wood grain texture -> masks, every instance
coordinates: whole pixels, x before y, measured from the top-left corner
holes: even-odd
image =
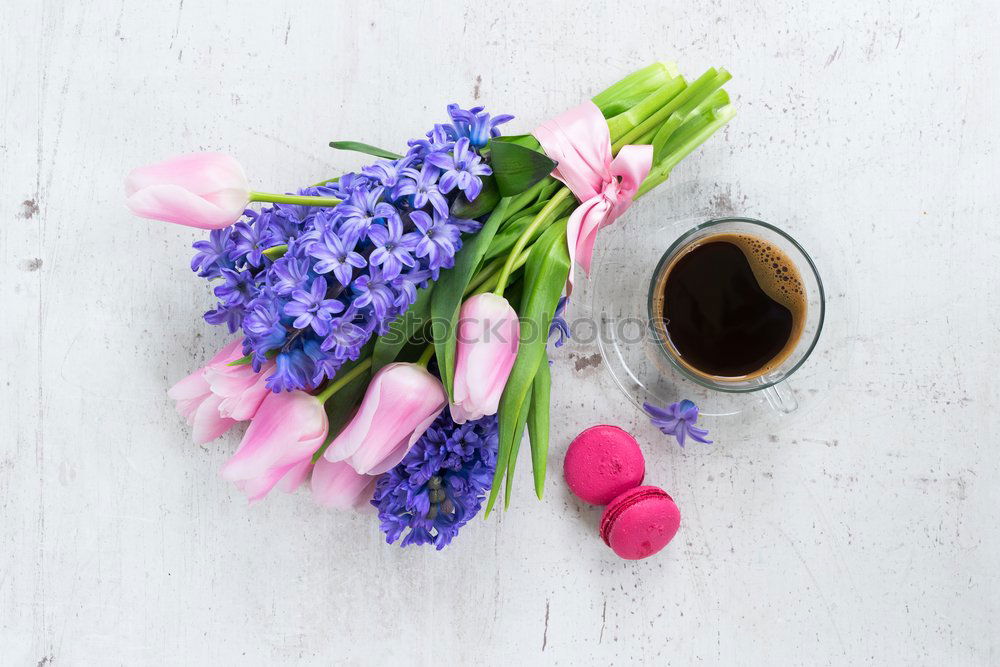
[[[1000,660],[1000,396],[997,388],[1000,233],[996,113],[1000,83],[999,20],[994,3],[878,0],[684,3],[634,2],[379,3],[182,0],[167,2],[4,0],[0,5],[0,347],[3,351],[0,411],[0,645],[5,664],[762,664],[997,664]],[[717,428],[713,447],[673,448],[615,392],[591,344],[561,348],[553,374],[553,440],[545,502],[534,501],[527,463],[510,512],[474,522],[443,552],[385,546],[373,517],[338,514],[315,507],[306,495],[277,495],[252,507],[216,474],[239,435],[198,448],[163,393],[222,344],[222,333],[200,321],[211,294],[186,268],[197,231],[135,219],[122,207],[122,177],[131,167],[192,149],[224,150],[241,159],[258,189],[289,189],[357,167],[361,158],[326,148],[331,139],[353,139],[391,148],[440,119],[446,102],[480,103],[519,115],[512,127],[524,132],[629,70],[655,59],[677,59],[688,73],[714,64],[731,68],[738,118],[678,169],[678,177],[704,182],[706,200],[741,205],[724,186],[747,177],[802,184],[783,203],[817,212],[811,234],[841,239],[852,251],[858,317],[851,368],[827,405],[806,423],[772,434],[747,425]],[[619,562],[596,536],[597,510],[571,500],[557,471],[572,434],[603,421],[634,431],[646,448],[650,480],[669,489],[685,514],[680,534],[668,551],[643,563]],[[669,209],[653,196],[628,212],[634,233]]]

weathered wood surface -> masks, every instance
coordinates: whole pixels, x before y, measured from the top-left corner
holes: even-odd
[[[934,2],[487,3],[175,2],[4,0],[0,5],[0,348],[3,352],[0,411],[0,647],[4,664],[615,664],[997,664],[1000,659],[1000,468],[997,388],[1000,232],[996,117],[1000,71],[997,6],[984,1]],[[306,495],[277,495],[253,507],[215,474],[239,438],[197,447],[164,395],[167,387],[209,357],[224,337],[199,319],[211,294],[186,268],[195,230],[134,219],[122,206],[121,178],[133,166],[188,150],[219,149],[238,156],[259,188],[288,189],[356,167],[357,158],[325,148],[330,139],[356,139],[393,148],[441,117],[447,101],[478,102],[517,114],[520,132],[577,102],[630,69],[655,59],[677,59],[689,73],[717,64],[733,70],[738,119],[676,172],[740,210],[723,184],[747,178],[801,183],[782,206],[816,211],[812,236],[838,239],[850,250],[858,318],[843,382],[809,420],[775,433],[748,425],[718,427],[713,447],[673,447],[615,393],[592,346],[564,346],[555,367],[552,460],[545,503],[534,502],[526,473],[509,513],[470,525],[445,552],[385,546],[373,517],[332,513],[314,506]],[[648,480],[664,485],[680,503],[685,521],[674,545],[657,557],[639,564],[618,561],[596,536],[597,512],[570,499],[558,472],[571,434],[598,421],[616,423],[635,432],[648,452]],[[634,234],[669,212],[658,194],[629,211]]]

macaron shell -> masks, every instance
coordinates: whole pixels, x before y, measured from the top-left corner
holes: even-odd
[[[601,520],[601,537],[622,559],[635,560],[646,558],[660,551],[672,540],[680,525],[680,512],[673,500],[667,493],[658,487],[642,486],[627,491],[615,499],[606,509]]]
[[[625,431],[613,425],[598,425],[589,428],[580,433],[569,446],[564,462],[564,476],[572,492],[583,501],[597,505],[605,505],[625,491],[642,483],[645,471],[644,456],[635,438]]]

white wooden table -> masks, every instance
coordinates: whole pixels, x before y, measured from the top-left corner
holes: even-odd
[[[1000,75],[998,8],[985,0],[710,3],[362,3],[183,0],[175,2],[4,0],[0,5],[0,347],[3,351],[0,411],[0,652],[4,664],[621,664],[1000,664],[1000,398],[997,387],[1000,256],[997,110]],[[186,266],[197,231],[135,219],[122,207],[122,176],[133,166],[190,150],[219,149],[239,157],[257,188],[289,189],[359,166],[360,159],[325,148],[336,137],[395,147],[441,118],[447,102],[480,103],[519,115],[512,129],[526,131],[634,68],[657,59],[676,59],[689,74],[714,64],[731,68],[739,115],[730,127],[678,168],[676,177],[728,184],[750,178],[803,183],[781,204],[811,210],[813,236],[839,239],[850,250],[857,311],[850,366],[823,411],[776,434],[749,424],[715,429],[716,445],[679,450],[616,394],[591,345],[562,347],[555,371],[552,468],[543,504],[522,483],[506,515],[470,524],[445,552],[385,545],[373,519],[315,508],[306,494],[275,495],[254,507],[216,475],[239,435],[198,448],[163,392],[220,346],[223,335],[200,320],[211,294]],[[638,435],[648,453],[649,479],[672,492],[685,514],[680,534],[664,553],[640,563],[618,561],[596,536],[597,512],[570,499],[558,471],[571,435],[598,421],[616,423]],[[654,196],[629,212],[634,230],[665,209]]]

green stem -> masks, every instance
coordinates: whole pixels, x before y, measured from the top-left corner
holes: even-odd
[[[492,291],[497,287],[499,275],[492,275],[481,281],[479,285],[469,291],[468,295],[473,295],[480,294]],[[518,257],[514,263],[511,272],[511,276],[526,263],[531,250],[531,248],[526,248]]]
[[[673,167],[694,150],[714,133],[735,116],[735,110],[730,106],[726,106],[712,112],[710,119],[698,118],[696,123],[687,131],[682,127],[674,137],[678,142],[657,164],[643,182],[633,199],[637,199],[642,196],[667,179]]]
[[[628,110],[607,120],[612,143],[616,142],[655,113],[679,94],[685,88],[686,83],[683,77],[678,76],[662,85],[640,102]]]
[[[651,132],[655,135],[658,128],[676,111],[693,99],[700,101],[703,97],[724,83],[725,78],[712,88],[708,89],[719,76],[719,70],[711,68],[662,106],[654,113],[625,133],[618,139],[613,141],[612,152],[616,154],[623,145],[646,143],[642,141],[643,137]],[[686,114],[680,114],[680,119],[682,122]]]
[[[675,63],[655,63],[628,75],[605,90],[593,97],[592,101],[600,108],[604,116],[608,118],[627,110],[637,104],[655,90],[675,77],[679,76],[679,72]]]
[[[523,210],[529,207],[536,202],[539,195],[547,186],[550,182],[555,180],[550,177],[546,177],[541,180],[523,193],[513,197],[505,213],[502,224],[511,219]]]
[[[468,285],[464,294],[466,296],[472,293],[489,278],[495,277],[497,273],[505,262],[506,257],[498,257],[480,270],[473,278]]]
[[[430,343],[425,349],[421,355],[415,363],[426,368],[434,354],[434,345]]]
[[[278,203],[311,206],[319,206],[332,207],[341,203],[341,200],[333,197],[326,197],[299,195],[293,195],[255,192],[251,192],[249,198],[249,202],[263,202]]]
[[[536,230],[549,222],[557,213],[558,207],[572,194],[568,188],[564,187],[558,190],[555,194],[536,216],[530,225],[524,230],[511,250],[501,271],[494,291],[497,295],[502,296],[515,263]]]
[[[369,357],[359,362],[355,367],[338,377],[320,393],[315,396],[322,403],[324,403],[353,380],[365,373],[371,366],[373,358]]]

